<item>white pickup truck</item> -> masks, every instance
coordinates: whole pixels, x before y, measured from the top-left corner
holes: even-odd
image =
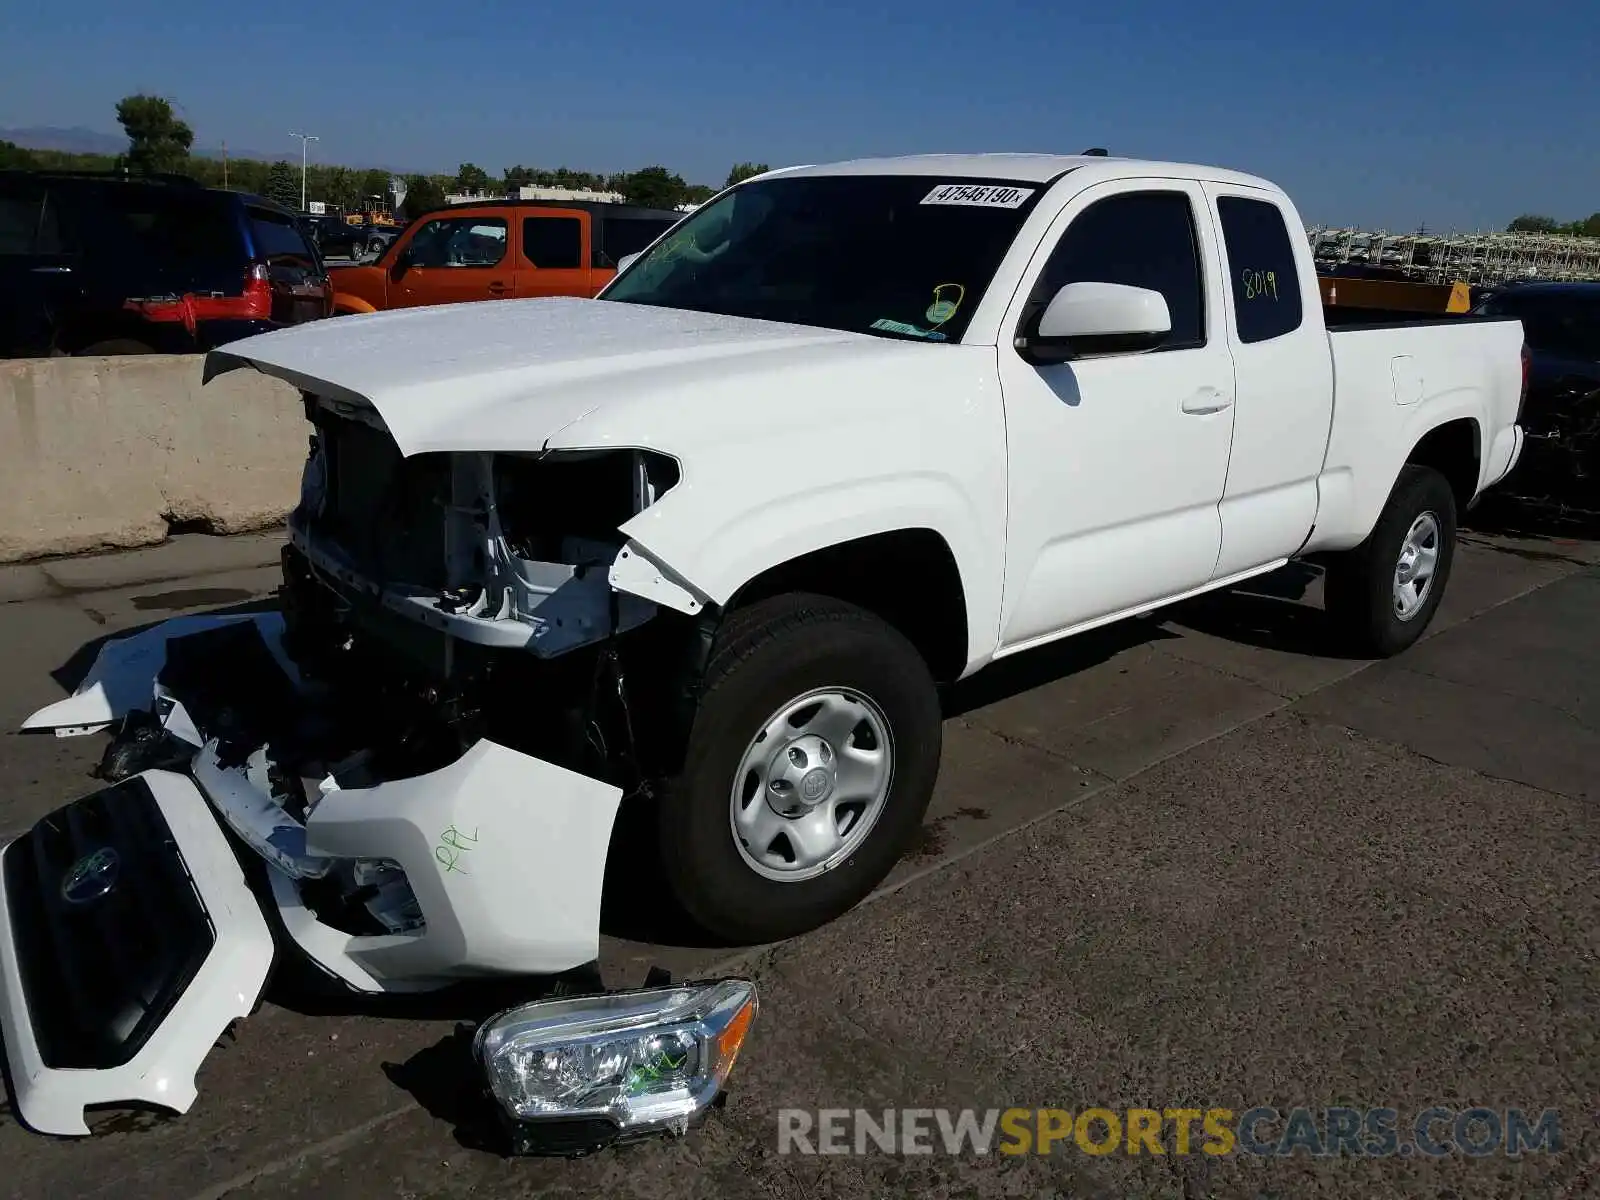
[[[108,648],[80,692],[29,719],[33,729],[121,728],[136,741],[118,786],[65,808],[6,850],[0,933],[0,1018],[24,1117],[37,1127],[81,1132],[83,1104],[135,1098],[182,1108],[193,1094],[192,1069],[224,1022],[249,1010],[277,941],[358,992],[419,990],[478,975],[559,972],[597,956],[601,888],[616,825],[646,839],[672,900],[714,936],[746,943],[790,936],[838,916],[882,880],[921,823],[940,764],[940,685],[999,659],[1313,556],[1326,564],[1328,613],[1339,634],[1373,656],[1400,652],[1426,628],[1450,576],[1458,514],[1518,459],[1524,370],[1518,322],[1466,318],[1329,329],[1296,207],[1270,182],[1225,170],[1101,157],[916,156],[775,171],[730,189],[662,235],[595,300],[540,300],[414,309],[309,324],[236,343],[210,356],[208,374],[249,365],[301,388],[313,441],[285,560],[282,611],[205,628],[174,622]],[[160,956],[128,970],[95,939],[141,928]]]

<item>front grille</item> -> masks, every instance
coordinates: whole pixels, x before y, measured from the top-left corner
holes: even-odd
[[[128,1063],[139,1051],[195,977],[215,942],[214,930],[156,800],[142,779],[134,778],[79,800],[46,816],[4,853],[4,881],[26,1005],[42,1060],[50,1068],[106,1069]],[[108,850],[116,856],[113,872],[89,872],[89,882],[68,883],[75,867]]]

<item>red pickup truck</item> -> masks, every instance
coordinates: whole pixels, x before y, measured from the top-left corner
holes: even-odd
[[[497,299],[560,296],[592,297],[615,275],[618,261],[647,247],[684,215],[674,211],[608,203],[505,200],[458,204],[417,218],[373,263],[330,269],[336,313],[361,313],[394,308]]]

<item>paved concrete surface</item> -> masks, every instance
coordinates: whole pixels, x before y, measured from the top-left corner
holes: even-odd
[[[1474,537],[1463,547],[1442,613],[1429,637],[1405,657],[1378,664],[1329,656],[1319,630],[1316,581],[1294,572],[1013,661],[951,692],[942,780],[921,842],[875,899],[823,931],[742,957],[761,987],[763,1009],[726,1108],[684,1142],[644,1144],[578,1161],[505,1160],[483,1149],[461,1097],[451,1034],[489,999],[361,1012],[282,991],[203,1068],[199,1103],[183,1118],[108,1114],[88,1141],[43,1140],[0,1114],[0,1194],[173,1197],[740,1196],[1571,1197],[1600,1194],[1600,1064],[1595,997],[1600,975],[1597,674],[1600,670],[1600,545],[1571,539]],[[1560,1109],[1564,1149],[1528,1157],[1347,1159],[1113,1155],[804,1157],[776,1153],[780,1107],[1256,1107],[1395,1107],[1403,1125],[1428,1106]],[[196,542],[135,562],[85,561],[48,568],[49,592],[1,573],[0,656],[0,721],[8,725],[59,692],[93,639],[177,613],[260,598],[275,579],[240,550]],[[88,789],[100,741],[10,737],[0,743],[0,831],[15,832],[61,800]],[[607,909],[607,981],[636,982],[652,961],[681,972],[711,969],[726,952],[673,944],[622,898]]]

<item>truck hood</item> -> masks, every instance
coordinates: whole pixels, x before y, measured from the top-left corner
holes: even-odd
[[[814,367],[821,355],[848,360],[906,351],[910,346],[870,336],[721,315],[603,301],[560,298],[456,304],[339,317],[243,339],[207,355],[204,380],[248,364],[308,392],[375,408],[404,455],[457,450],[539,450],[556,434],[621,395],[636,403],[644,393],[803,362]]]

